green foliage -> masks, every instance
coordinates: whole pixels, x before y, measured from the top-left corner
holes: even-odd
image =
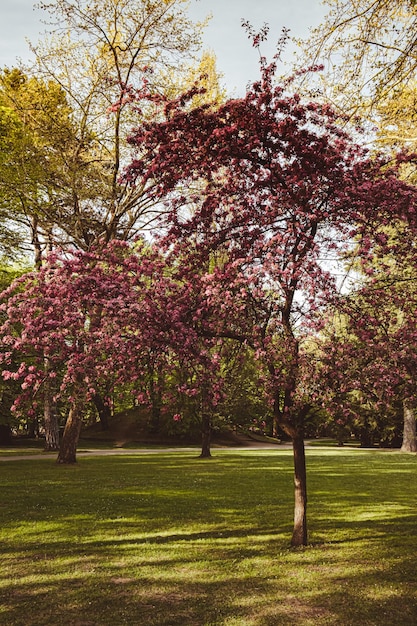
[[[0,209],[8,213],[14,232],[21,236],[26,250],[33,251],[34,244],[38,263],[42,248],[54,246],[57,238],[62,240],[62,231],[58,238],[57,224],[65,229],[71,225],[62,225],[61,216],[72,197],[71,190],[77,181],[86,181],[87,177],[92,181],[83,187],[83,197],[88,196],[89,186],[98,181],[92,168],[86,160],[86,150],[91,139],[85,133],[80,143],[72,118],[72,111],[61,86],[52,80],[44,80],[24,73],[18,69],[5,69],[0,76],[0,125],[6,128],[1,140],[5,145],[0,162]]]
[[[253,351],[246,347],[242,346],[237,347],[229,346],[229,353],[223,364],[223,375],[225,383],[224,390],[224,398],[218,408],[218,412],[227,423],[264,434],[271,434],[272,407],[268,405],[267,399],[264,388],[264,381],[260,369],[253,356]]]

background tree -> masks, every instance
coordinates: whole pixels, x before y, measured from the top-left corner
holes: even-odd
[[[207,104],[213,107],[219,107],[226,99],[226,91],[221,85],[221,76],[218,72],[216,66],[216,57],[214,53],[210,51],[204,51],[198,64],[191,67],[188,76],[182,81],[180,86],[184,88],[191,88],[195,85],[199,85],[201,92],[195,95],[191,101],[191,106],[195,107]],[[177,94],[179,85],[177,83],[176,90]]]
[[[36,65],[31,71],[45,81],[52,81],[62,89],[71,108],[78,153],[87,150],[88,155],[67,181],[66,192],[59,200],[59,211],[53,235],[55,244],[69,241],[86,250],[97,240],[109,241],[116,238],[127,240],[133,239],[141,228],[152,222],[156,210],[149,198],[148,189],[129,189],[119,181],[121,169],[126,159],[125,140],[128,129],[133,125],[129,101],[129,89],[141,89],[146,83],[146,88],[159,92],[172,89],[179,80],[182,65],[184,75],[188,72],[185,62],[190,60],[200,44],[201,24],[195,24],[186,16],[187,3],[183,0],[152,1],[134,0],[58,0],[50,3],[39,3],[50,15],[54,26],[51,35],[32,48],[36,57]],[[141,115],[153,114],[144,110]]]
[[[313,30],[307,41],[301,43],[302,55],[302,63],[325,63],[324,79],[321,83],[321,89],[344,111],[353,114],[366,111],[366,115],[370,115],[375,105],[390,98],[401,85],[406,85],[415,74],[417,41],[416,31],[417,8],[414,0],[399,0],[395,2],[388,0],[325,0],[324,4],[329,7],[329,11],[323,23]]]
[[[177,382],[180,393],[200,398],[201,407],[213,407],[217,400],[215,381],[218,360],[211,355],[212,340],[205,341],[194,332],[200,313],[195,306],[195,299],[198,295],[195,284],[180,281],[161,255],[149,245],[137,245],[134,252],[123,242],[114,241],[111,245],[87,252],[80,251],[68,256],[51,254],[39,270],[17,279],[3,294],[4,322],[0,330],[3,348],[1,356],[4,380],[19,382],[20,391],[14,403],[14,410],[33,413],[38,405],[49,406],[61,401],[69,410],[58,458],[59,463],[74,463],[83,414],[89,401],[93,401],[104,388],[109,395],[102,400],[109,403],[113,389],[128,386],[134,399],[143,406],[152,406],[159,381],[154,381],[153,388],[143,384],[149,376],[149,355],[153,353],[153,361],[162,379],[178,360],[194,374],[191,380]],[[44,411],[44,422],[52,415]],[[209,457],[209,441],[206,448]]]
[[[415,257],[413,247],[409,247],[410,235],[403,227],[401,238],[398,229],[391,230],[391,238],[381,236],[379,245],[375,246],[365,262],[367,276],[352,293],[340,297],[336,302],[336,323],[330,322],[326,341],[322,344],[324,368],[319,386],[325,389],[323,395],[330,398],[331,413],[342,422],[348,423],[351,415],[359,417],[364,435],[371,435],[370,422],[374,422],[381,440],[395,420],[398,413],[403,415],[401,431],[403,437],[402,450],[412,452],[417,451],[416,436],[416,417],[417,379],[415,375],[417,348],[415,329],[416,294],[415,287]],[[374,263],[373,254],[383,256]],[[367,444],[374,443],[369,437]]]
[[[381,104],[378,108],[378,117],[379,121],[378,134],[377,138],[380,143],[390,148],[404,149],[414,150],[417,143],[417,135],[416,131],[417,119],[417,85],[415,81],[410,80],[405,83],[399,84]]]
[[[24,240],[24,235],[17,227],[17,219],[21,214],[20,208],[9,204],[8,199],[8,193],[4,194],[4,187],[1,191],[0,206],[0,256],[10,259],[22,252],[22,248]],[[5,106],[5,103],[0,100],[0,170],[4,181],[5,170],[19,138],[19,121],[10,107]]]
[[[100,256],[95,253],[79,253],[67,259],[53,256],[38,271],[21,277],[4,293],[6,318],[1,330],[4,351],[2,355],[4,380],[18,380],[21,390],[14,403],[14,410],[36,411],[37,405],[48,405],[59,400],[67,403],[69,411],[59,455],[60,462],[74,463],[83,412],[87,402],[93,399],[103,384],[109,389],[123,379],[123,370],[134,380],[141,373],[141,356],[144,343],[138,337],[145,337],[131,325],[129,303],[141,311],[145,324],[146,312],[144,284],[150,282],[136,272],[141,263],[135,256],[123,260],[123,250],[116,248]],[[135,344],[135,353],[129,361],[126,339]],[[136,319],[134,323],[146,333],[150,332],[150,326],[140,325]],[[123,313],[125,326],[119,328],[117,320]],[[135,290],[128,276],[137,281]],[[137,291],[142,283],[142,293]],[[47,437],[51,429],[46,428]]]
[[[8,212],[15,231],[21,235],[25,244],[24,249],[27,254],[33,253],[36,267],[40,265],[43,252],[54,246],[57,224],[61,224],[61,231],[69,231],[71,224],[61,223],[61,208],[68,203],[74,181],[78,181],[79,190],[84,200],[91,196],[91,190],[100,184],[96,169],[86,157],[87,152],[91,146],[91,140],[82,147],[78,141],[76,128],[73,122],[71,109],[67,101],[65,93],[58,83],[51,80],[46,82],[35,77],[30,77],[18,69],[6,70],[1,74],[0,98],[3,103],[3,115],[12,122],[6,128],[3,136],[8,145],[1,162],[0,205]]]
[[[36,268],[40,267],[44,253],[55,246],[59,223],[60,239],[68,240],[73,224],[62,222],[62,209],[72,198],[72,190],[76,180],[84,201],[91,197],[92,189],[95,195],[101,184],[97,169],[90,159],[91,137],[88,144],[80,145],[64,90],[52,79],[46,82],[33,76],[29,77],[20,70],[15,69],[2,72],[0,98],[4,104],[3,111],[6,118],[14,121],[6,126],[4,137],[8,144],[0,165],[1,170],[0,185],[0,206],[6,211],[14,233],[20,236],[22,252],[33,258]],[[58,425],[49,396],[45,394],[44,419],[47,449],[58,449]]]
[[[68,245],[87,250],[92,246],[118,238],[133,240],[142,228],[150,225],[160,207],[154,207],[146,188],[133,192],[118,181],[126,154],[125,136],[132,123],[131,111],[127,106],[130,96],[130,89],[173,90],[176,83],[189,75],[189,65],[200,44],[201,24],[195,24],[186,16],[187,2],[180,0],[157,1],[153,2],[118,0],[97,1],[93,0],[57,0],[39,4],[52,19],[52,32],[33,48],[36,59],[35,66],[26,72],[3,72],[3,93],[8,107],[12,109],[18,121],[19,135],[14,137],[13,148],[5,165],[3,178],[4,204],[16,207],[13,217],[29,231],[37,267],[41,265],[45,251]],[[97,390],[95,401],[104,425],[106,412],[101,390]],[[141,115],[151,115],[153,110],[146,110]]]
[[[14,382],[0,380],[0,441],[1,445],[9,445],[12,440],[12,427],[17,428],[21,425],[16,420],[11,410],[15,398],[19,391],[18,385]],[[21,267],[8,265],[5,262],[0,268],[0,291],[3,292],[14,280],[25,272],[25,268]],[[0,313],[0,318],[2,324],[6,320],[4,313]],[[27,428],[28,424],[26,421],[23,425]]]

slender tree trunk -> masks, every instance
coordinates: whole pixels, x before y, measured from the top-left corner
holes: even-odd
[[[272,426],[270,435],[275,438],[278,438],[278,421],[275,415],[273,415],[272,422]]]
[[[417,452],[416,427],[416,418],[415,413],[414,402],[410,399],[404,399],[403,404],[403,415],[404,419],[403,438],[401,452],[405,452],[409,453],[413,452]]]
[[[151,434],[155,434],[159,433],[160,429],[161,415],[161,407],[160,403],[156,400],[152,399],[151,413],[150,417],[149,426],[149,431]]]
[[[66,423],[58,456],[57,463],[62,464],[76,464],[76,453],[81,427],[81,413],[78,405],[75,404],[71,406]]]
[[[200,405],[201,415],[202,445],[200,458],[211,458],[211,450],[210,450],[212,430],[211,413],[211,407],[208,401],[208,394],[207,381],[204,381],[201,386],[201,398]]]
[[[111,409],[109,405],[103,401],[103,399],[100,394],[96,394],[92,399],[97,411],[102,431],[106,431],[109,430],[109,422],[111,415]]]
[[[211,448],[210,450],[212,429],[211,422],[211,417],[208,412],[204,411],[202,415],[202,446],[201,451],[200,458],[211,458]]]
[[[300,546],[307,545],[307,480],[304,439],[302,434],[298,434],[292,438],[294,465],[294,497],[294,525],[291,546]]]
[[[34,249],[34,257],[35,267],[39,270],[42,264],[42,247],[39,239],[38,226],[38,220],[37,216],[32,216],[32,222],[31,226],[32,230],[32,242]]]
[[[293,452],[294,474],[294,524],[291,545],[294,547],[307,545],[308,536],[307,531],[307,477],[303,425],[306,412],[307,414],[308,406],[301,410],[297,418],[297,422],[302,425],[297,426],[284,417],[283,413],[280,408],[280,399],[277,393],[274,404],[274,413],[279,424],[283,431],[291,437]]]
[[[28,425],[28,434],[29,438],[38,438],[39,434],[39,426],[38,419],[36,416],[29,420]]]
[[[59,451],[59,426],[54,404],[49,391],[45,394],[44,403],[44,417],[45,439],[45,451]]]
[[[162,368],[159,364],[156,369],[153,364],[149,364],[150,376],[149,386],[151,402],[151,414],[149,424],[149,431],[152,433],[159,433],[160,429],[161,421],[162,397],[162,387],[164,382]]]
[[[59,426],[55,403],[53,400],[53,390],[52,388],[53,384],[49,374],[52,368],[48,357],[44,357],[45,375],[46,373],[44,384],[44,418],[45,440],[45,450],[50,451],[59,451]]]

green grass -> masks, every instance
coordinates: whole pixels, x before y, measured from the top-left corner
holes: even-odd
[[[103,440],[81,439],[77,447],[78,451],[83,452],[101,450],[136,450],[140,449],[149,450],[163,450],[169,448],[181,448],[177,441],[171,444],[173,445],[156,443],[144,443],[133,441],[119,445],[113,440],[107,441]],[[0,447],[0,457],[25,456],[44,454],[56,458],[58,452],[45,452],[45,443],[43,439],[34,440],[23,441],[7,447]],[[201,448],[197,445],[189,445],[190,448],[195,447],[197,451]]]
[[[76,467],[56,466],[53,460],[0,461],[0,481],[0,625],[11,626],[106,626],[276,626],[357,625],[400,626],[417,624],[417,480],[417,456],[391,452],[327,449],[308,449],[310,547],[294,550],[288,547],[292,523],[292,451],[276,449],[242,452],[221,450],[210,461],[197,460],[195,453],[160,453],[111,457],[81,457]]]

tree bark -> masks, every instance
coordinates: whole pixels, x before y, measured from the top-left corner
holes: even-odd
[[[201,451],[200,458],[211,458],[211,448],[210,450],[212,429],[211,422],[211,418],[209,413],[205,411],[202,415],[202,446]]]
[[[28,428],[27,433],[29,438],[38,438],[39,436],[39,424],[38,419],[36,416],[31,419],[29,419],[28,424]]]
[[[58,456],[57,461],[58,464],[76,464],[76,453],[81,427],[81,416],[79,408],[76,404],[71,406],[66,423]]]
[[[298,434],[292,438],[294,465],[294,525],[291,545],[295,547],[307,545],[307,479],[305,453],[304,438],[302,434]]]
[[[270,436],[278,439],[278,426],[279,426],[277,417],[274,415],[273,414],[272,421]]]
[[[403,415],[404,419],[403,438],[401,452],[405,452],[410,453],[417,452],[416,427],[416,420],[414,404],[413,400],[406,398],[403,402]]]
[[[12,438],[11,429],[9,424],[0,424],[0,445],[4,446],[8,446],[12,444]]]
[[[211,458],[211,450],[210,450],[212,430],[211,413],[211,405],[208,401],[208,384],[206,380],[201,383],[201,396],[200,401],[201,421],[202,443],[200,458]]]
[[[59,426],[57,416],[55,410],[54,403],[53,403],[49,392],[45,394],[44,403],[44,417],[45,439],[45,451],[59,451]]]
[[[111,410],[109,404],[105,403],[100,394],[96,394],[92,399],[97,411],[102,431],[106,431],[109,430],[109,420],[111,416]]]
[[[39,239],[38,226],[38,219],[36,215],[32,217],[31,229],[32,231],[32,242],[34,249],[34,261],[36,269],[40,269],[42,265],[42,247]]]
[[[308,544],[307,521],[307,478],[303,422],[309,407],[300,410],[298,417],[298,426],[294,423],[285,418],[279,407],[279,398],[277,394],[275,399],[274,408],[274,413],[282,430],[291,438],[293,450],[294,478],[294,523],[291,544],[293,547],[304,546]]]
[[[149,363],[150,378],[149,383],[149,387],[151,402],[151,412],[149,426],[149,431],[152,433],[159,433],[160,429],[161,421],[162,397],[163,375],[162,367],[159,365],[155,368],[153,363]],[[156,382],[154,378],[156,375]]]

